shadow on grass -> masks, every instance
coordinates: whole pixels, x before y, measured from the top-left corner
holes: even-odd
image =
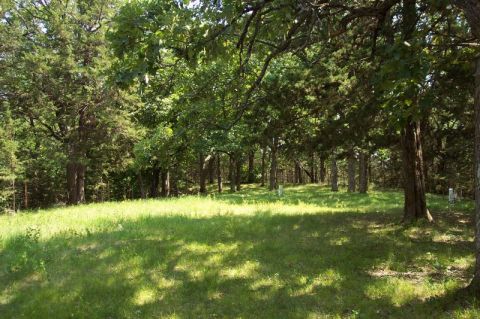
[[[141,318],[164,317],[193,318],[250,318],[305,318],[309,317],[414,318],[439,317],[444,310],[441,302],[422,302],[423,290],[462,284],[461,278],[451,278],[440,265],[434,276],[427,274],[414,280],[373,275],[377,269],[388,269],[406,273],[431,267],[432,259],[447,262],[469,257],[473,246],[463,240],[439,242],[427,239],[414,240],[406,230],[397,225],[391,215],[367,213],[358,215],[354,213],[292,216],[274,215],[265,212],[252,216],[218,216],[207,218],[191,218],[178,216],[142,218],[80,232],[65,232],[45,241],[39,241],[35,230],[7,242],[0,254],[0,318]]]

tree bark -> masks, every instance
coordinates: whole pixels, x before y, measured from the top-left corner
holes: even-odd
[[[265,186],[266,168],[266,147],[263,147],[262,152],[261,172],[261,186],[263,187]]]
[[[29,208],[29,198],[28,187],[28,183],[25,179],[24,184],[24,208],[27,209]]]
[[[320,183],[324,184],[325,183],[326,173],[325,157],[322,155],[320,158]]]
[[[233,154],[229,154],[229,184],[231,193],[236,191],[235,170],[236,169],[235,162]]]
[[[238,155],[235,160],[235,177],[236,191],[240,191],[241,190],[242,174],[242,160]]]
[[[333,192],[337,192],[338,190],[338,169],[337,165],[336,154],[334,154],[332,155],[331,164],[331,189]]]
[[[355,192],[356,188],[355,173],[355,157],[353,153],[353,151],[350,151],[348,157],[348,192]]]
[[[214,182],[215,168],[215,158],[216,157],[212,156],[208,163],[208,171],[209,183],[211,186]]]
[[[218,193],[222,193],[223,189],[222,177],[221,166],[221,155],[219,152],[216,157],[217,161],[216,170],[217,175],[217,179]]]
[[[277,171],[277,139],[275,136],[272,141],[271,150],[271,161],[270,170],[269,189],[270,191],[275,190],[277,187],[277,177],[276,179]]]
[[[206,179],[206,172],[205,165],[206,159],[204,154],[200,152],[199,157],[199,190],[200,194],[207,194]]]
[[[161,174],[161,196],[164,197],[168,197],[170,194],[170,175],[168,170],[164,169],[162,169]]]
[[[140,195],[142,199],[144,199],[146,198],[146,194],[143,179],[142,172],[140,171],[137,178],[140,191]]]
[[[404,188],[405,197],[404,206],[404,222],[409,222],[421,218],[426,218],[430,221],[434,221],[426,208],[425,185],[421,136],[421,129],[419,123],[410,119],[409,119],[401,133],[401,142],[403,158]]]
[[[313,152],[310,157],[310,170],[309,175],[310,179],[310,183],[314,183],[316,182],[315,175],[315,156]]]
[[[160,169],[158,168],[153,168],[152,171],[152,178],[150,190],[150,197],[154,198],[158,197],[158,193],[160,174]]]
[[[86,168],[85,164],[77,163],[77,168],[76,166],[77,172],[76,186],[77,190],[77,203],[84,203],[85,201],[85,176]]]
[[[252,149],[249,153],[248,162],[248,183],[254,183],[255,181],[254,162],[255,153]]]
[[[368,156],[365,152],[361,151],[359,157],[359,192],[362,193],[367,193],[368,189]]]

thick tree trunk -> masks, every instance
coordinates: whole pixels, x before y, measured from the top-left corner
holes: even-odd
[[[85,201],[85,176],[86,168],[84,164],[77,163],[77,177],[76,181],[77,193],[77,203],[84,203]]]
[[[271,155],[270,175],[269,184],[269,190],[275,190],[277,187],[277,138],[273,138],[270,155]]]
[[[355,192],[356,187],[355,176],[355,167],[356,161],[353,152],[350,152],[348,156],[348,192]]]
[[[66,168],[67,183],[68,195],[68,203],[69,205],[73,205],[77,204],[77,184],[76,180],[77,176],[76,169],[76,164],[73,162],[68,162]]]
[[[168,197],[170,194],[170,175],[168,170],[162,169],[161,176],[161,196],[164,197]]]
[[[261,171],[261,186],[263,187],[265,186],[266,168],[266,148],[265,146],[262,150],[262,154]]]
[[[332,155],[331,164],[331,190],[335,192],[339,191],[338,190],[338,169],[337,165],[336,154],[334,154]]]
[[[361,151],[359,157],[359,192],[362,193],[367,193],[368,189],[368,156],[365,152]]]
[[[426,218],[432,222],[432,218],[428,211],[426,206],[425,187],[421,135],[421,131],[419,123],[410,119],[405,126],[401,134],[401,141],[403,157],[404,191],[405,195],[404,210],[404,221],[409,222],[421,218]]]
[[[236,191],[235,171],[236,167],[235,163],[234,156],[233,154],[229,154],[229,183],[231,193]]]
[[[217,179],[218,193],[222,193],[223,189],[222,177],[221,166],[221,156],[219,152],[216,157],[217,161],[216,170],[217,175]]]
[[[248,183],[253,183],[255,182],[254,163],[254,159],[255,153],[253,150],[249,152],[248,161]]]
[[[200,194],[207,194],[206,179],[207,179],[205,166],[206,158],[205,160],[205,155],[202,153],[200,153],[199,156],[199,190]]]
[[[480,295],[480,57],[478,57],[477,62],[475,78],[475,97],[474,101],[475,119],[475,224],[476,228],[475,237],[475,250],[476,262],[474,272],[474,276],[470,284],[470,288],[478,295]]]

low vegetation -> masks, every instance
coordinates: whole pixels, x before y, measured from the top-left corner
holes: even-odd
[[[478,318],[480,309],[471,297],[463,298],[459,292],[468,282],[473,270],[473,201],[463,201],[449,206],[446,197],[428,196],[429,207],[436,220],[435,225],[422,221],[407,227],[402,225],[403,194],[396,192],[372,192],[368,194],[334,193],[317,185],[286,187],[285,195],[281,198],[263,189],[250,186],[237,193],[204,197],[190,196],[160,200],[156,199],[94,204],[0,216],[0,318],[11,318],[295,318]]]

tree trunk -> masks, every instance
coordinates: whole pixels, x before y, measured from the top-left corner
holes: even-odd
[[[178,164],[176,163],[173,164],[171,178],[170,189],[171,195],[176,197],[179,195],[178,184],[178,175],[179,177],[178,170]]]
[[[242,169],[242,160],[241,158],[237,156],[237,157],[235,160],[235,177],[236,191],[240,191],[241,189],[242,175],[241,177]]]
[[[29,198],[28,187],[28,183],[25,179],[24,184],[24,208],[27,209],[29,208]]]
[[[272,142],[271,151],[271,158],[270,173],[269,186],[269,190],[275,190],[277,187],[277,177],[276,179],[277,171],[277,138],[275,137]]]
[[[320,158],[320,183],[324,184],[325,182],[326,174],[326,170],[325,157],[322,155]]]
[[[15,212],[17,211],[16,198],[16,189],[15,180],[16,182],[15,176],[12,180],[12,186],[11,184],[12,190],[12,208],[13,212]]]
[[[349,152],[348,159],[348,192],[355,192],[356,187],[355,178],[355,157],[353,153],[354,152]]]
[[[253,150],[249,152],[248,163],[248,183],[254,183],[255,181],[254,162],[255,153]]]
[[[162,169],[161,174],[161,196],[164,197],[168,197],[170,194],[170,175],[168,170]]]
[[[221,170],[221,156],[219,152],[216,157],[217,159],[216,171],[217,175],[217,179],[218,193],[222,193],[223,189],[222,177]]]
[[[78,163],[77,164],[76,168],[77,172],[76,184],[77,196],[77,203],[84,203],[85,201],[85,176],[86,168],[84,164]]]
[[[261,172],[261,186],[263,187],[265,186],[266,168],[266,161],[265,163],[266,155],[266,147],[263,147],[262,152]]]
[[[215,166],[215,158],[212,156],[208,163],[208,171],[209,183],[211,186],[214,182]]]
[[[146,194],[143,179],[142,172],[140,171],[137,178],[140,191],[141,198],[144,199],[146,198]]]
[[[421,218],[426,218],[430,221],[433,221],[426,207],[425,186],[423,163],[423,159],[421,139],[421,131],[419,123],[411,119],[410,118],[401,133],[401,143],[403,154],[404,191],[405,195],[404,210],[404,221],[409,222]]]
[[[470,284],[470,288],[478,295],[480,295],[480,57],[478,57],[477,62],[475,78],[475,97],[474,101],[475,119],[475,223],[476,227],[475,238],[475,251],[476,261],[474,273],[474,276]]]
[[[359,157],[359,192],[362,193],[367,193],[368,189],[368,163],[367,165],[368,160],[368,156],[365,152],[361,151]]]
[[[235,192],[236,191],[235,172],[236,167],[235,166],[235,162],[233,154],[229,154],[229,180],[230,190],[231,192]]]
[[[207,194],[206,179],[205,160],[206,161],[205,157],[203,153],[200,153],[199,156],[199,190],[200,194]]]
[[[315,183],[315,158],[314,153],[312,153],[310,159],[310,172],[309,176],[310,178],[310,183]]]
[[[77,186],[76,180],[77,176],[76,171],[76,164],[73,162],[68,162],[66,168],[67,183],[68,195],[68,203],[69,205],[73,205],[77,204],[77,191],[76,184]]]
[[[333,192],[337,192],[338,190],[338,170],[337,165],[336,154],[333,154],[332,156],[331,165],[332,163],[331,170],[331,189]]]
[[[150,192],[150,197],[154,198],[158,197],[158,193],[160,174],[160,169],[158,168],[153,168],[152,171],[152,178]]]

